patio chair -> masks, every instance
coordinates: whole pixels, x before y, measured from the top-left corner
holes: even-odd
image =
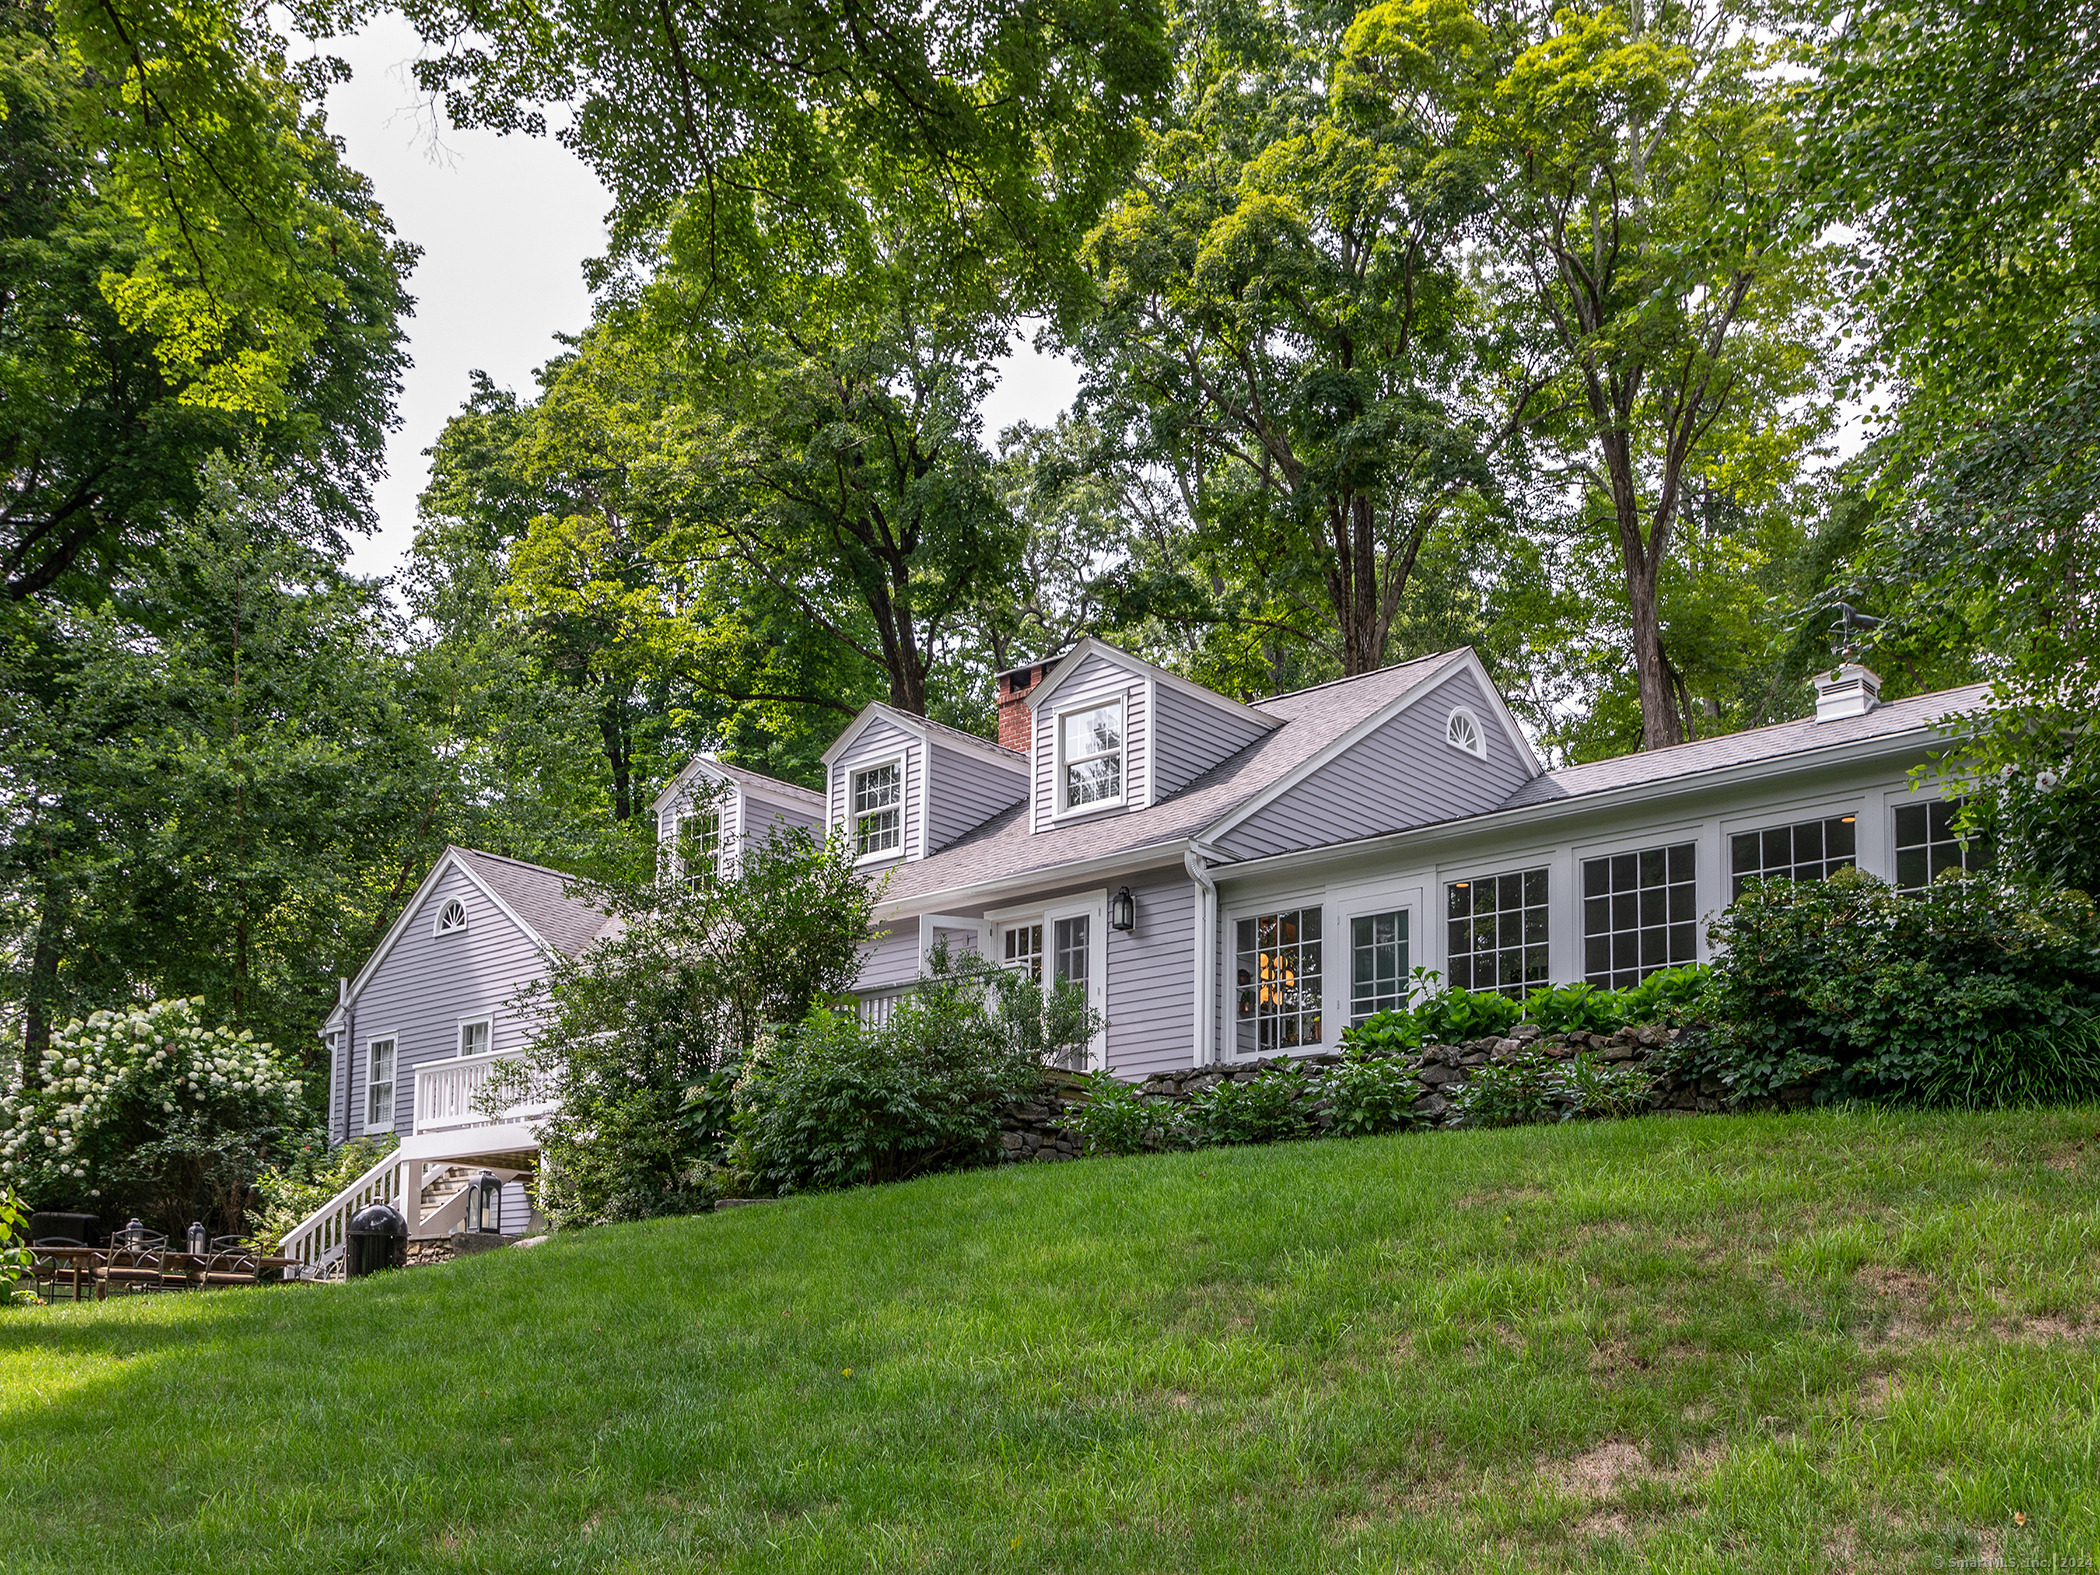
[[[92,1271],[85,1272],[75,1259],[45,1256],[36,1250],[45,1248],[86,1249],[86,1243],[75,1238],[54,1235],[35,1238],[31,1243],[33,1258],[32,1274],[40,1295],[46,1301],[56,1300],[55,1290],[62,1281],[67,1284],[74,1300],[78,1300],[83,1280],[92,1285]]]
[[[114,1237],[96,1274],[98,1300],[104,1298],[112,1288],[131,1295],[179,1287],[186,1281],[179,1271],[171,1271],[166,1262],[166,1233],[153,1233],[142,1236],[138,1247],[127,1245],[121,1235]]]
[[[257,1254],[253,1250],[238,1246],[238,1238],[223,1238],[219,1240],[232,1244],[221,1250],[215,1242],[213,1251],[201,1261],[195,1282],[200,1288],[234,1285],[254,1285],[260,1283],[260,1267]]]

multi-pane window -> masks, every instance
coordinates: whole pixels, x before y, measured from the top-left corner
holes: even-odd
[[[1007,927],[1004,933],[1004,961],[1006,966],[1025,973],[1037,981],[1042,980],[1043,944],[1043,926],[1039,923]]]
[[[393,1122],[395,1059],[395,1042],[392,1038],[370,1041],[368,1048],[365,1127],[367,1131],[391,1129]]]
[[[1242,1055],[1266,1054],[1321,1043],[1322,938],[1320,908],[1307,907],[1242,919],[1237,923],[1236,974],[1237,1048]]]
[[[1378,1012],[1401,1009],[1407,1003],[1409,967],[1409,912],[1399,911],[1354,917],[1351,922],[1351,1019],[1358,1022]]]
[[[1601,989],[1626,989],[1658,969],[1696,961],[1696,844],[1688,843],[1588,860],[1583,862],[1585,979]]]
[[[1063,804],[1067,808],[1118,802],[1123,795],[1123,716],[1121,703],[1110,703],[1062,715],[1059,720]]]
[[[1538,869],[1451,883],[1447,886],[1448,982],[1454,987],[1524,996],[1531,989],[1548,983],[1548,870]]]
[[[898,762],[889,763],[853,772],[851,779],[851,814],[855,851],[860,858],[898,851],[901,847],[902,768]]]
[[[697,882],[711,877],[717,870],[720,842],[720,817],[717,811],[683,813],[676,823],[676,846],[680,874],[686,889],[691,890]]]
[[[1740,898],[1751,880],[1759,878],[1817,880],[1855,863],[1856,837],[1855,816],[1848,815],[1733,835],[1731,842],[1731,901]]]
[[[477,1021],[464,1022],[459,1025],[459,1037],[458,1052],[461,1057],[479,1055],[489,1051],[491,1043],[491,1022],[485,1019]]]
[[[1052,935],[1054,979],[1086,986],[1090,973],[1091,937],[1090,915],[1082,914],[1053,920],[1051,925]],[[1075,1069],[1084,1070],[1088,1051],[1082,1044],[1073,1050],[1065,1063]]]
[[[1924,891],[1945,869],[1978,870],[1990,864],[1994,853],[1988,838],[1979,833],[1959,833],[1955,825],[1965,801],[1954,799],[1923,804],[1899,805],[1894,811],[1896,887],[1903,892]]]

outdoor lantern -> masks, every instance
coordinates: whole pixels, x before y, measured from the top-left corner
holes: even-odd
[[[145,1228],[139,1219],[133,1217],[124,1228],[123,1238],[125,1249],[135,1252],[144,1249]]]
[[[469,1184],[466,1195],[466,1213],[464,1228],[468,1233],[499,1233],[502,1185],[489,1170],[483,1170],[477,1179]]]
[[[1115,894],[1110,907],[1110,922],[1113,929],[1120,932],[1134,931],[1136,918],[1134,898],[1129,888],[1125,885]]]
[[[206,1229],[200,1222],[193,1222],[187,1232],[187,1251],[194,1256],[206,1253],[208,1243]]]

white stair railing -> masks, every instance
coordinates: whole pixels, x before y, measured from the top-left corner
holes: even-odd
[[[398,1155],[390,1151],[285,1236],[278,1250],[280,1255],[296,1260],[298,1278],[325,1278],[345,1254],[349,1221],[361,1210],[375,1203],[398,1204],[401,1166]]]

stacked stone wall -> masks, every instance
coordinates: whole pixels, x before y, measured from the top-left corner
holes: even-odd
[[[1521,1024],[1508,1035],[1451,1045],[1431,1045],[1399,1056],[1420,1088],[1412,1108],[1426,1127],[1444,1126],[1454,1118],[1449,1095],[1479,1068],[1533,1054],[1559,1061],[1587,1053],[1607,1064],[1645,1064],[1653,1053],[1674,1042],[1679,1030],[1657,1026],[1628,1027],[1611,1034],[1571,1033],[1547,1036],[1533,1024]],[[1009,1162],[1054,1162],[1079,1157],[1086,1144],[1071,1122],[1086,1100],[1084,1080],[1068,1072],[1053,1072],[1035,1099],[1008,1107],[1002,1122],[1002,1160]],[[1140,1098],[1170,1106],[1182,1103],[1225,1080],[1249,1082],[1273,1066],[1296,1066],[1306,1077],[1300,1100],[1316,1133],[1328,1125],[1322,1081],[1345,1058],[1336,1052],[1207,1066],[1147,1077],[1138,1087]],[[1668,1114],[1719,1113],[1725,1092],[1717,1082],[1696,1083],[1659,1071],[1648,1094],[1651,1111]],[[1791,1108],[1807,1102],[1808,1089],[1793,1091],[1776,1103]],[[1368,1058],[1383,1059],[1392,1053],[1371,1051]]]

